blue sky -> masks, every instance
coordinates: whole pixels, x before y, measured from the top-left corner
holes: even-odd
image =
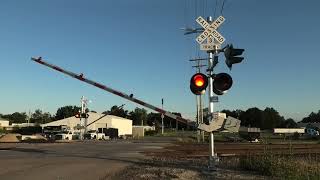
[[[163,0],[159,1],[141,0],[96,0],[92,1],[84,0],[34,0],[28,1],[4,0],[0,3],[0,66],[1,97],[0,113],[6,114],[15,112],[32,111],[39,108],[54,114],[59,106],[79,104],[82,94],[92,101],[90,108],[99,112],[109,109],[113,105],[126,104],[125,109],[133,110],[137,105],[66,76],[30,61],[31,56],[41,56],[49,62],[78,73],[83,73],[87,77],[129,94],[133,93],[137,98],[158,106],[161,106],[161,97],[165,100],[165,109],[180,112],[186,117],[193,118],[195,114],[195,98],[189,90],[189,79],[195,71],[188,59],[196,57],[207,57],[206,53],[200,51],[195,41],[195,35],[185,36],[179,28],[187,26],[199,26],[194,22],[197,16],[220,16],[222,0],[218,0],[217,5],[215,0]],[[243,63],[234,65],[232,71],[228,70],[224,63],[224,58],[222,54],[216,72],[229,72],[234,80],[233,86],[226,95],[220,97],[220,103],[215,105],[215,110],[228,109],[245,109],[255,106],[260,108],[273,107],[287,118],[292,117],[298,120],[313,111],[318,111],[320,106],[319,59],[318,51],[320,36],[319,12],[320,2],[315,0],[305,1],[290,0],[276,1],[246,1],[226,0],[223,12],[226,21],[218,30],[226,39],[225,44],[230,43],[245,50]]]

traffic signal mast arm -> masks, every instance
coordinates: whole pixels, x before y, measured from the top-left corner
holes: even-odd
[[[70,76],[74,78],[92,85],[106,91],[126,99],[130,101],[134,102],[148,108],[165,115],[182,123],[187,124],[189,120],[178,116],[162,109],[147,103],[135,98],[131,95],[128,95],[124,93],[113,89],[104,85],[83,77],[83,73],[79,75],[70,71],[65,70],[59,67],[43,61],[41,57],[37,58],[33,58],[33,57],[30,59],[38,63],[51,68],[62,73]]]

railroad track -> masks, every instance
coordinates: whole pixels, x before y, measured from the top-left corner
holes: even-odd
[[[320,144],[264,144],[242,143],[215,143],[215,152],[221,155],[239,155],[258,154],[262,154],[266,152],[270,152],[274,154],[320,154]],[[181,144],[179,145],[166,147],[164,152],[154,152],[154,155],[167,156],[186,157],[195,157],[208,156],[209,150],[208,144]]]

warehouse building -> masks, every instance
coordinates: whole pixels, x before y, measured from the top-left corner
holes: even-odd
[[[4,119],[0,118],[0,128],[4,129],[5,128],[9,127],[9,121]]]
[[[87,131],[94,130],[100,132],[105,132],[105,129],[113,128],[118,129],[118,135],[121,136],[132,136],[132,120],[123,118],[121,117],[110,115],[105,116],[104,114],[95,113],[93,112],[88,112],[89,116],[87,120],[88,128],[87,126]],[[41,124],[42,128],[49,127],[66,127],[67,129],[74,130],[81,125],[80,120],[81,119],[74,116],[67,118],[60,120],[59,120],[44,124]]]

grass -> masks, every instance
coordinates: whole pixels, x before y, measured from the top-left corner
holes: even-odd
[[[173,137],[184,137],[195,136],[195,133],[197,132],[193,131],[184,131],[178,130],[180,131],[170,130],[165,130],[163,134],[162,135],[161,131],[153,135],[154,136],[158,136]]]
[[[256,171],[264,175],[267,175],[272,177],[276,177],[282,179],[320,179],[320,163],[319,158],[317,154],[313,155],[309,154],[310,155],[302,155],[298,156],[290,155],[277,155],[270,153],[266,153],[262,155],[249,155],[240,157],[239,162],[239,167],[245,170]]]
[[[6,130],[1,128],[0,129],[0,134],[2,134],[6,133]]]

